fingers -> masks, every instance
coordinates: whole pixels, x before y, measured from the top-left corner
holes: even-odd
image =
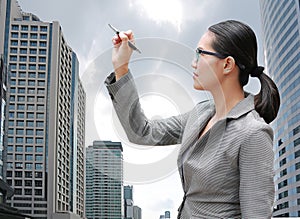
[[[113,45],[116,45],[122,42],[127,42],[128,40],[132,41],[134,40],[134,36],[132,30],[126,30],[128,31],[123,31],[118,34],[120,35],[114,36],[112,37],[112,41]]]

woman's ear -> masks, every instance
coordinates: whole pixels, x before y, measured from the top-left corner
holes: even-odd
[[[224,59],[223,71],[225,75],[227,75],[233,71],[235,66],[235,61],[233,57],[231,56],[229,56]]]

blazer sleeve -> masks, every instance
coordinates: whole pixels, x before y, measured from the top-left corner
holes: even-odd
[[[273,132],[270,126],[264,123],[261,127],[251,131],[249,136],[240,149],[239,159],[240,177],[240,187],[239,189],[242,218],[271,218],[272,214],[274,199],[274,175],[273,166],[274,162],[273,141]]]
[[[136,144],[145,145],[172,145],[181,143],[183,131],[185,127],[189,113],[186,113],[181,115],[159,120],[151,120],[147,119],[141,107],[135,83],[133,78],[130,72],[129,72],[117,81],[115,81],[115,74],[113,73],[107,77],[105,83],[112,101],[116,113],[129,141]]]

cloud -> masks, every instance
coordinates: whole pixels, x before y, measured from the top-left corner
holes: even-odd
[[[138,0],[130,0],[129,5],[131,9],[137,10],[140,16],[146,16],[151,20],[152,20],[157,23],[157,24],[162,25],[166,23],[169,23],[176,28],[179,33],[181,30],[182,18],[183,20],[182,6],[181,1],[177,0],[142,0],[144,1]]]

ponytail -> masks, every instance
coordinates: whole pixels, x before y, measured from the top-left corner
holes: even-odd
[[[260,81],[261,85],[261,89],[259,93],[260,94],[255,95],[254,102],[255,106],[255,110],[258,112],[261,117],[263,117],[266,123],[271,123],[276,117],[279,110],[280,102],[280,97],[278,89],[272,79],[263,72],[264,68],[260,66],[258,66],[252,71],[250,75],[253,77],[257,77]]]

